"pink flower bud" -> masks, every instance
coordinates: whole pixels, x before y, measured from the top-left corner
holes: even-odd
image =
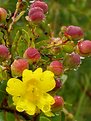
[[[42,12],[43,14],[43,10],[39,7],[33,7],[35,8],[31,8],[29,11],[28,16],[30,16],[36,12]]]
[[[19,76],[20,77],[21,76],[23,71],[26,69],[28,69],[29,65],[27,61],[28,60],[22,59],[17,59],[16,61],[15,59],[11,66],[11,70],[13,78],[15,76]]]
[[[55,104],[54,102],[53,107],[59,107],[57,108],[62,107],[64,106],[64,99],[60,96],[54,96]]]
[[[79,42],[77,48],[79,52],[78,53],[83,56],[90,56],[91,54],[91,41],[90,40],[87,40]]]
[[[63,73],[63,66],[61,62],[57,61],[55,61],[51,62],[51,63],[48,68],[48,69],[54,73],[54,74],[58,76]]]
[[[83,31],[80,27],[76,26],[71,26],[73,25],[69,26],[66,28],[65,34],[66,36],[70,36],[74,39],[81,39],[82,38],[84,34],[83,35]]]
[[[29,46],[29,48],[25,50],[24,54],[24,58],[28,59],[29,62],[35,62],[39,60],[40,58],[40,54],[37,49],[33,48],[30,48]]]
[[[0,8],[0,22],[1,22],[5,21],[7,16],[7,12],[4,8]]]
[[[0,45],[0,61],[4,61],[4,60],[8,59],[9,55],[9,51],[7,47],[3,45]]]
[[[32,5],[31,3],[31,8],[38,7],[39,7],[45,12],[43,13],[47,13],[48,9],[48,5],[44,2],[40,1],[35,1]]]
[[[71,54],[70,54],[65,57],[63,62],[65,67],[70,69],[74,69],[78,67],[80,65],[81,59],[80,61],[80,56],[77,54],[73,53]]]
[[[35,7],[31,9],[30,10],[28,14],[28,18],[29,16],[30,21],[36,22],[40,22],[45,19],[45,16],[42,9],[39,7]]]
[[[61,78],[58,78],[54,81],[56,81],[56,85],[54,89],[55,90],[60,89],[62,87],[62,83],[60,79]]]

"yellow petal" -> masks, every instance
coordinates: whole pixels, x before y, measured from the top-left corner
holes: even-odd
[[[23,71],[23,76],[22,74],[23,78],[23,82],[27,83],[26,84],[26,86],[32,85],[36,85],[37,88],[38,79],[39,80],[40,80],[42,72],[42,68],[40,68],[36,69],[33,73],[31,70],[27,70],[27,69]]]
[[[42,68],[37,68],[39,69],[36,69],[33,73],[34,78],[39,81],[41,77],[42,73]]]
[[[25,109],[24,110],[25,104],[26,103],[22,102],[19,101],[16,106],[16,110],[20,112],[23,112]]]
[[[40,109],[45,113],[46,112],[50,112],[51,110],[51,105],[54,104],[55,101],[54,101],[53,97],[46,93],[42,95],[39,100],[37,104],[38,108]]]
[[[33,76],[33,72],[30,70],[26,69],[23,71],[22,78],[23,82],[27,82],[27,81],[31,80],[31,79]]]
[[[51,105],[53,105],[55,102],[54,98],[49,94],[48,93],[44,93],[42,99],[43,97],[46,101],[47,102]]]
[[[18,79],[14,78],[12,78],[8,80],[6,90],[9,94],[16,96],[20,96],[23,92],[24,86],[23,87],[23,82]]]
[[[43,73],[42,72],[42,68],[39,68],[37,69],[32,73],[37,74]]]
[[[24,111],[25,103],[23,98],[18,96],[19,97],[13,96],[13,99],[12,97],[14,104],[15,106],[16,104],[16,110],[20,111],[18,112],[23,112]]]
[[[44,71],[41,77],[39,84],[39,88],[45,92],[51,91],[55,86],[54,74],[50,71]]]
[[[13,97],[14,104],[16,105],[16,110],[20,112],[26,111],[29,115],[34,115],[36,111],[36,106],[32,103],[22,97]]]
[[[28,113],[30,115],[34,115],[36,112],[36,107],[33,103],[29,102],[27,102],[26,105],[26,110],[25,108],[26,113]]]

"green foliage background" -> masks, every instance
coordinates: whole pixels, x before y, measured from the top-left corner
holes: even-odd
[[[72,104],[72,106],[66,104],[67,109],[74,114],[75,118],[79,121],[91,121],[91,57],[90,57],[83,60],[82,59],[82,63],[80,67],[77,71],[71,71],[67,72],[68,78],[63,87],[58,93],[63,96],[66,103]],[[55,37],[57,37],[58,33],[59,32],[62,25],[76,25],[82,27],[85,33],[85,39],[89,39],[91,40],[91,0],[45,0],[49,5],[49,11],[47,17],[47,22],[52,24],[52,29],[53,29],[55,33]],[[0,0],[0,6],[5,8],[9,12],[10,11],[14,12],[17,0]],[[27,22],[23,19],[25,18],[23,16],[14,26],[15,31],[14,31],[13,35],[15,35],[16,31],[19,29],[23,29],[27,30],[26,23]],[[14,118],[12,114],[8,113],[5,121],[14,121]],[[3,121],[3,115],[4,114],[0,113],[0,121]],[[61,120],[57,119],[52,119],[55,121]],[[42,37],[41,35],[41,39],[44,39],[43,35]],[[27,3],[25,3],[25,6],[27,6]],[[25,14],[26,16],[27,12],[27,10]],[[1,86],[0,88],[2,88]]]

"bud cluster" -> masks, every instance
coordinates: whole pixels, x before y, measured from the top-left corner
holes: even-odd
[[[45,2],[41,1],[35,1],[31,4],[28,15],[29,19],[29,21],[38,22],[40,22],[45,19],[45,14],[46,14],[48,10],[48,6]]]
[[[69,39],[70,38],[74,44],[75,46],[74,51],[79,54],[79,55],[84,57],[85,56],[90,56],[91,54],[91,41],[89,40],[84,40],[83,36],[84,38],[84,34],[83,31],[80,27],[76,26],[71,26],[73,25],[66,27],[64,33],[65,36]]]
[[[25,48],[24,53],[22,50],[22,57],[17,53],[18,59],[16,59],[15,54],[13,57],[14,52],[12,52],[13,48],[12,46],[11,48],[12,43],[10,43],[11,41],[6,42],[5,45],[3,44],[0,45],[0,64],[3,64],[4,66],[5,62],[6,62],[9,68],[10,73],[9,74],[9,78],[15,77],[16,78],[21,77],[23,72],[25,69],[29,69],[33,70],[38,67],[42,66],[43,69],[47,68],[48,71],[47,72],[49,77],[49,70],[50,72],[53,77],[54,81],[54,85],[52,89],[53,89],[50,93],[58,91],[63,86],[62,79],[61,77],[64,76],[65,71],[72,69],[75,69],[79,67],[81,63],[81,57],[86,57],[91,56],[91,41],[89,40],[84,40],[84,35],[83,31],[80,27],[71,25],[72,26],[63,26],[61,30],[58,37],[50,36],[51,34],[49,36],[49,41],[45,41],[47,46],[41,44],[38,46],[35,41],[33,41],[35,37],[35,33],[34,33],[28,37],[26,37],[24,39],[28,38],[30,43],[30,37],[33,35],[34,38],[32,40],[34,47],[27,45],[26,50]],[[38,23],[44,20],[45,19],[45,15],[48,11],[48,5],[42,0],[35,0],[30,6],[30,8],[28,14],[28,20],[34,22],[34,23]],[[54,96],[55,93],[53,94],[55,103],[52,106],[53,109],[63,108],[64,104],[64,100],[63,97],[59,96],[58,95]],[[6,10],[2,8],[0,8],[0,22],[2,22],[6,20],[7,14]],[[43,74],[40,78],[41,73],[39,70],[39,80],[41,80],[41,78],[45,78],[45,76]],[[10,31],[5,30],[7,34],[9,34],[8,38],[10,39],[11,36]],[[36,84],[35,82],[39,81],[36,79],[34,83],[30,86],[35,88]],[[33,27],[32,25],[29,31],[34,32],[35,28],[31,28]],[[30,92],[34,93],[37,92],[37,87],[35,91],[34,89]],[[29,33],[24,30],[26,35],[26,36],[31,33]],[[14,21],[12,22],[10,26],[12,29],[12,26],[11,25],[14,24]],[[46,79],[44,79],[48,81],[52,79],[50,78]],[[22,36],[24,35],[20,35],[19,39],[21,39],[21,36],[24,37]],[[17,46],[18,50],[22,48],[18,48],[20,46]],[[50,84],[48,83],[51,88],[51,82]],[[18,43],[17,45],[21,43],[16,42]],[[30,100],[30,97],[26,97],[29,98]],[[15,16],[17,15],[15,14],[14,14]],[[38,42],[41,43],[41,42],[42,41]],[[41,49],[42,47],[43,49],[43,50]],[[41,92],[38,93],[41,94]],[[45,97],[47,96],[45,95],[44,95]],[[10,61],[5,61],[8,60]],[[36,98],[35,101],[36,103]],[[54,76],[55,74],[55,78]]]
[[[79,67],[81,63],[81,57],[84,57],[91,56],[91,41],[89,40],[84,40],[84,34],[82,28],[79,28],[81,27],[70,25],[72,26],[64,26],[61,28],[61,32],[59,33],[59,37],[56,38],[54,37],[51,38],[50,42],[52,49],[52,53],[60,54],[61,56],[61,53],[64,53],[63,57],[58,60],[51,62],[49,66],[48,65],[48,69],[52,71],[56,76],[60,76],[60,74],[62,75],[65,71],[71,69],[75,69]]]
[[[12,76],[16,76],[20,77],[22,74],[22,73],[24,70],[29,68],[29,64],[33,64],[33,62],[37,62],[40,58],[40,54],[37,49],[29,47],[29,48],[26,49],[23,55],[24,58],[19,59],[15,60],[14,61],[11,66],[11,68]]]

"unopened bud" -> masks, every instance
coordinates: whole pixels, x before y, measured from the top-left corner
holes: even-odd
[[[11,72],[13,77],[17,76],[20,77],[21,76],[23,71],[26,69],[28,69],[29,65],[27,61],[28,60],[22,59],[17,59],[16,61],[15,59],[11,66]]]
[[[77,68],[80,64],[81,60],[80,61],[80,56],[78,54],[72,53],[73,54],[66,55],[66,57],[64,59],[63,63],[66,68],[73,69]]]
[[[64,34],[67,36],[71,36],[73,40],[74,39],[80,39],[84,36],[83,31],[80,27],[71,25],[72,26],[68,26]]]
[[[0,22],[1,22],[5,21],[7,16],[7,12],[4,8],[0,8]]]
[[[48,69],[54,73],[54,74],[58,76],[63,73],[63,64],[61,62],[57,61],[52,61],[54,62],[51,62],[48,68]]]
[[[31,3],[31,8],[38,7],[39,7],[45,12],[43,13],[47,13],[48,9],[48,5],[44,2],[40,1],[35,1],[32,5]]]
[[[32,63],[30,62],[37,62],[40,58],[40,54],[37,49],[33,48],[28,47],[30,48],[26,49],[23,56],[24,56],[24,59],[25,57],[28,61],[28,62]]]
[[[64,105],[64,99],[60,96],[54,96],[55,104],[54,102],[53,107],[63,107]]]
[[[4,60],[8,59],[9,55],[9,51],[7,47],[4,45],[0,45],[0,61],[6,61]]]
[[[83,40],[85,41],[78,42],[77,49],[78,53],[82,56],[91,56],[91,41],[89,40]]]
[[[35,8],[31,8],[29,11],[28,15],[29,21],[38,22],[40,22],[45,19],[45,16],[42,9],[39,7],[33,7]]]
[[[60,79],[61,78],[57,78],[56,80],[55,78],[56,85],[54,89],[55,90],[57,90],[61,88],[62,87],[62,83]]]

